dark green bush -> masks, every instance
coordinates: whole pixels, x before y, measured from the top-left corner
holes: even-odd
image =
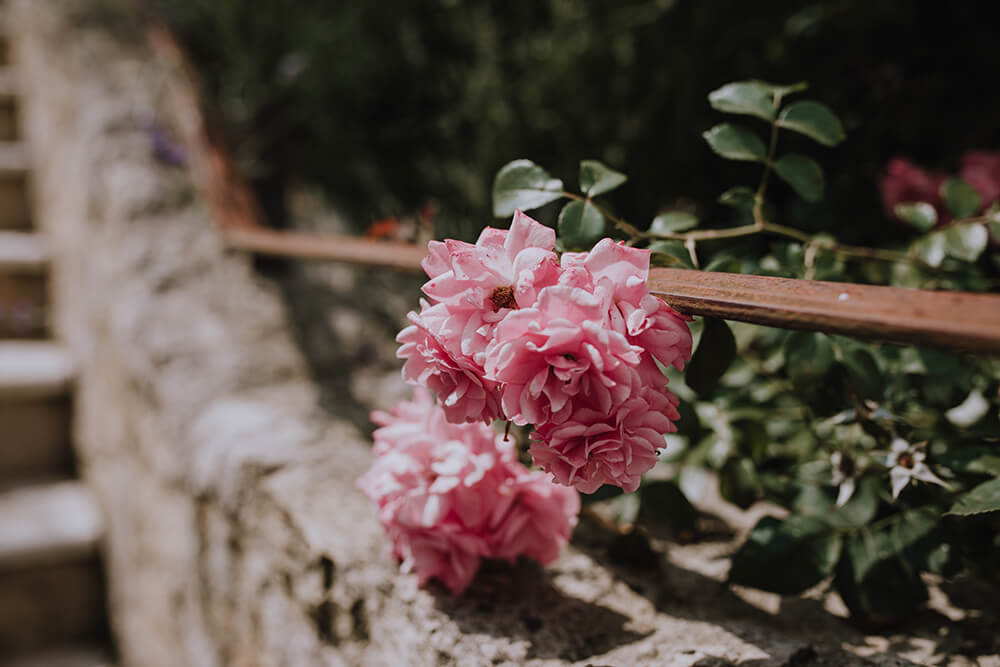
[[[571,173],[581,158],[596,158],[629,172],[631,180],[612,201],[627,218],[643,217],[682,196],[713,202],[720,182],[741,182],[750,168],[744,165],[720,166],[698,136],[716,119],[703,97],[724,82],[754,77],[778,81],[809,80],[844,120],[851,142],[822,160],[832,178],[825,204],[796,206],[793,212],[805,228],[829,228],[834,221],[844,240],[875,242],[895,228],[885,224],[877,200],[876,180],[888,157],[901,153],[947,169],[966,148],[996,148],[995,108],[1000,57],[984,27],[993,24],[996,12],[984,4],[945,7],[938,3],[846,0],[798,3],[736,3],[719,0],[549,0],[538,2],[470,0],[398,1],[148,0],[172,22],[195,58],[241,162],[248,168],[271,216],[280,222],[282,193],[291,181],[320,185],[360,228],[379,216],[405,214],[432,197],[442,203],[443,234],[468,236],[490,220],[489,187],[495,170],[511,159],[526,155],[560,173]],[[774,194],[779,205],[792,198],[778,187]]]

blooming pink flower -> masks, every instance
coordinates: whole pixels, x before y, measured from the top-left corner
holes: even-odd
[[[514,499],[505,510],[505,514],[490,538],[491,557],[513,561],[519,556],[527,556],[543,564],[551,563],[557,559],[562,548],[569,540],[580,509],[580,499],[578,493],[567,486],[554,483],[547,472],[529,470],[518,463],[511,463],[517,469],[517,475],[508,487]]]
[[[598,294],[604,294],[610,303],[609,317],[612,328],[625,334],[629,341],[643,348],[666,366],[674,364],[680,371],[692,352],[692,338],[686,322],[692,318],[683,316],[649,293],[648,282],[650,250],[629,247],[606,238],[602,240],[588,253],[567,253],[562,256],[563,267],[582,266],[588,270]]]
[[[663,434],[677,430],[673,423],[679,416],[676,410],[677,398],[669,392],[646,386],[641,388],[609,413],[603,409],[577,408],[567,420],[558,424],[545,424],[536,428],[530,450],[534,462],[553,474],[557,482],[575,487],[584,493],[592,493],[605,483],[618,486],[627,492],[636,491],[644,474],[656,463],[658,451],[665,445]]]
[[[982,197],[982,210],[1000,199],[1000,151],[968,151],[962,156],[959,175],[964,180],[974,187]]]
[[[487,350],[485,369],[487,378],[501,384],[501,405],[507,418],[519,424],[565,421],[574,409],[574,399],[579,396],[606,413],[625,401],[631,391],[642,349],[629,343],[624,335],[608,327],[608,303],[580,286],[557,285],[541,290],[536,304],[509,313],[496,328],[494,338]]]
[[[897,204],[905,202],[926,202],[934,206],[938,213],[940,221],[948,218],[939,190],[941,186],[948,177],[944,173],[927,171],[904,158],[897,157],[890,160],[880,183],[880,191],[885,213],[890,219],[897,219],[894,209]]]
[[[535,302],[539,289],[557,281],[560,270],[554,251],[555,231],[516,211],[509,230],[484,228],[475,245],[453,240],[429,242],[429,255],[422,263],[430,279],[421,288],[435,303],[445,304],[449,316],[447,320],[448,330],[458,335],[445,342],[454,352],[470,358],[480,368],[486,345],[496,323],[512,308]]]
[[[454,422],[481,421],[488,423],[499,416],[498,386],[483,377],[481,369],[468,356],[453,353],[455,345],[446,345],[447,340],[462,336],[461,332],[450,332],[443,323],[449,316],[443,303],[432,307],[422,301],[421,315],[411,312],[408,316],[412,324],[401,331],[396,340],[401,344],[396,356],[404,359],[403,376],[409,382],[427,387],[440,397],[448,419]]]
[[[392,413],[374,413],[372,419],[383,426],[374,432],[376,458],[372,467],[358,482],[359,488],[378,505],[380,519],[392,543],[392,554],[402,561],[404,571],[415,571],[421,584],[434,577],[456,594],[465,589],[475,574],[483,557],[513,559],[524,554],[545,563],[552,562],[569,539],[579,508],[579,498],[573,490],[553,484],[546,474],[530,471],[516,460],[512,445],[482,424],[451,424],[426,391],[418,390],[413,401],[400,403]]]

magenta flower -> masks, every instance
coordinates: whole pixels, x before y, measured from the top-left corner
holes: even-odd
[[[904,158],[898,157],[890,160],[880,183],[880,192],[886,216],[892,219],[898,219],[894,210],[897,204],[907,202],[926,202],[934,206],[941,221],[948,217],[939,191],[941,186],[947,179],[947,175],[939,172],[929,172]]]
[[[580,407],[564,422],[536,427],[530,451],[534,462],[553,474],[557,482],[572,486],[585,493],[592,493],[605,483],[618,486],[627,492],[635,491],[640,484],[641,476],[656,464],[658,451],[665,445],[664,434],[677,430],[673,423],[679,416],[676,410],[677,398],[668,391],[647,387],[639,388],[631,397],[610,411]]]
[[[392,543],[392,554],[401,561],[404,571],[416,572],[420,585],[437,578],[455,594],[465,590],[477,571],[482,557],[512,559],[525,555],[549,564],[568,540],[579,510],[579,498],[573,490],[553,484],[545,474],[530,471],[515,459],[512,445],[482,424],[451,424],[426,391],[418,390],[413,401],[400,403],[392,413],[374,413],[372,419],[383,426],[374,432],[376,458],[371,469],[357,482],[360,489],[378,505],[380,519]]]

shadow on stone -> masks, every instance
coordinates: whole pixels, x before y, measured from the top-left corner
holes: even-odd
[[[370,393],[379,394],[379,387],[371,386],[383,373],[397,379],[401,362],[395,358],[397,332],[406,324],[404,307],[417,307],[416,279],[373,270],[368,276],[362,269],[340,265],[271,262],[266,274],[281,290],[295,339],[307,360],[311,372],[320,390],[319,406],[330,414],[350,421],[364,433],[374,429],[368,417],[372,407]]]
[[[541,567],[523,558],[513,566],[500,562],[486,562],[470,588],[461,596],[456,598],[442,591],[437,594],[436,606],[454,620],[463,633],[481,633],[517,641],[526,641],[529,645],[526,657],[530,659],[560,659],[574,662],[605,653],[617,647],[640,640],[652,633],[651,629],[642,631],[628,627],[632,619],[605,606],[571,597],[559,590]]]

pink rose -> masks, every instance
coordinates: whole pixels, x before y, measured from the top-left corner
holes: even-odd
[[[603,238],[589,253],[568,253],[563,255],[563,266],[581,265],[589,271],[597,293],[604,293],[611,304],[609,316],[612,327],[624,333],[630,342],[643,348],[666,366],[673,365],[682,371],[685,361],[691,356],[692,338],[686,322],[692,318],[683,316],[649,293],[648,282],[650,250],[633,248]]]
[[[446,416],[452,422],[482,421],[488,424],[499,416],[498,385],[482,377],[482,372],[470,357],[451,353],[457,343],[446,346],[445,341],[460,339],[463,332],[449,332],[441,323],[447,319],[447,311],[443,305],[431,307],[424,302],[420,316],[412,312],[408,315],[412,325],[402,330],[396,338],[401,345],[397,353],[398,357],[406,360],[403,369],[403,376],[409,382],[427,387],[440,397]]]
[[[887,218],[898,219],[893,210],[897,204],[905,202],[926,202],[934,206],[938,213],[939,220],[944,221],[950,218],[943,205],[939,190],[948,176],[939,172],[928,172],[906,159],[897,157],[890,160],[880,183],[881,198]]]
[[[509,505],[502,520],[498,524],[490,539],[491,557],[512,561],[523,555],[534,559],[543,564],[551,563],[557,559],[562,548],[570,539],[580,508],[580,499],[578,493],[570,487],[554,483],[548,473],[530,470],[518,463],[512,463],[518,473],[508,487],[516,500]]]
[[[516,211],[509,230],[484,228],[475,245],[453,240],[429,242],[429,255],[422,264],[431,279],[423,285],[423,292],[436,303],[444,304],[449,314],[449,331],[463,333],[455,342],[462,346],[461,354],[469,357],[481,368],[485,345],[495,325],[509,310],[536,301],[538,290],[557,281],[560,270],[554,251],[555,231]]]
[[[579,498],[573,490],[554,484],[545,474],[528,470],[516,460],[512,444],[481,423],[452,425],[427,392],[418,389],[412,402],[402,402],[390,413],[374,413],[372,419],[383,426],[375,431],[375,460],[371,469],[357,481],[360,489],[378,505],[380,519],[392,543],[392,554],[402,562],[403,570],[415,572],[421,585],[432,578],[439,580],[455,594],[464,590],[475,574],[483,557],[513,560],[522,555],[534,557],[544,564],[553,561],[569,538],[579,510]]]
[[[541,290],[537,304],[510,312],[497,326],[493,340],[487,349],[485,368],[487,378],[500,384],[501,405],[507,418],[519,424],[565,421],[574,410],[574,399],[578,396],[607,413],[628,398],[643,349],[629,343],[625,336],[608,325],[608,303],[584,288],[558,285]]]
[[[982,197],[982,210],[1000,199],[1000,151],[968,151],[962,156],[959,175],[964,180],[974,187]]]
[[[371,413],[371,421],[379,426],[374,435],[374,454],[379,457],[395,450],[407,453],[429,451],[432,446],[443,440],[460,442],[473,453],[495,453],[497,449],[496,434],[489,428],[485,428],[479,423],[457,423],[448,420],[445,410],[434,404],[434,400],[424,388],[418,386],[414,391],[414,400],[398,402],[391,412],[375,411]]]
[[[592,493],[604,484],[619,486],[628,493],[638,489],[642,475],[655,465],[659,449],[665,446],[664,434],[677,430],[672,421],[678,418],[676,397],[668,391],[644,387],[609,413],[602,409],[578,408],[565,422],[537,427],[530,450],[534,462],[553,474],[557,482],[572,486],[585,493]]]

